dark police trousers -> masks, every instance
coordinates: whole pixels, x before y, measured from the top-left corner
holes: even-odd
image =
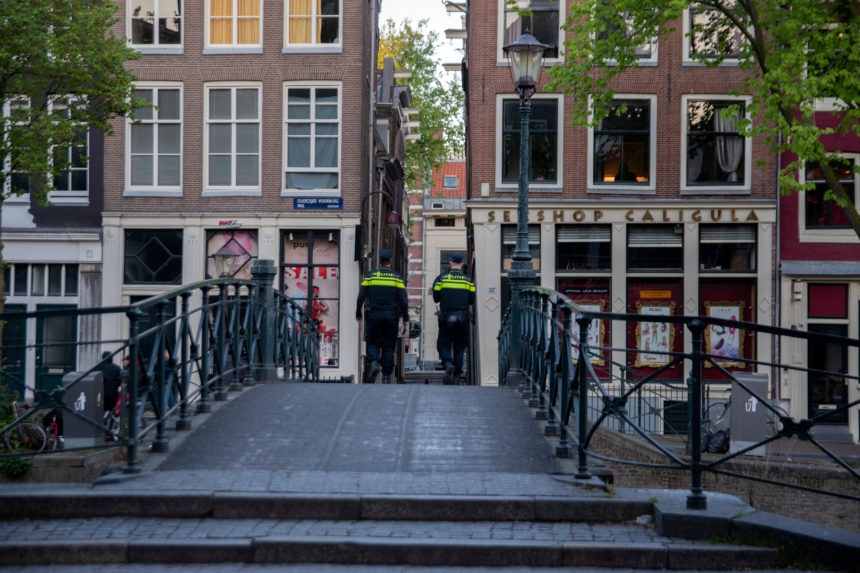
[[[398,332],[398,318],[392,313],[391,317],[383,316],[373,317],[371,312],[371,316],[366,321],[366,330],[365,335],[368,360],[380,362],[383,375],[390,375],[394,368],[394,352],[396,347]]]
[[[451,311],[439,314],[439,331],[437,339],[437,349],[442,363],[453,363],[455,370],[455,374],[459,376],[463,371],[464,353],[468,343],[468,313],[464,310],[459,311]],[[451,350],[453,344],[453,358]]]

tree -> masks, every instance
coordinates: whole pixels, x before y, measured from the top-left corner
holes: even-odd
[[[860,217],[851,192],[842,187],[833,167],[838,166],[839,152],[827,147],[827,140],[836,135],[860,135],[860,42],[856,41],[860,22],[860,8],[852,0],[832,0],[820,2],[788,2],[780,0],[584,0],[573,5],[566,22],[565,59],[550,70],[553,88],[577,95],[571,121],[578,125],[594,125],[607,114],[614,93],[612,80],[638,65],[635,48],[656,41],[665,42],[687,9],[693,7],[700,13],[709,12],[709,18],[698,18],[688,33],[694,41],[705,42],[710,50],[695,53],[692,58],[707,66],[718,66],[729,57],[737,57],[740,67],[751,72],[742,89],[732,93],[750,95],[749,118],[738,122],[742,134],[749,136],[763,134],[771,151],[792,153],[794,160],[780,168],[780,182],[784,193],[812,189],[814,185],[798,181],[799,168],[806,162],[818,162],[829,189],[824,196],[843,208],[855,232],[860,236]],[[831,120],[826,126],[815,122],[816,103],[827,99],[835,104]],[[860,165],[854,165],[855,172],[860,173]]]
[[[128,115],[139,102],[132,97],[134,75],[123,65],[137,54],[111,33],[121,6],[109,0],[1,0],[0,5],[0,103],[4,107],[0,119],[0,214],[4,199],[28,193],[35,204],[47,204],[56,177],[69,170],[82,133],[88,130],[100,130],[110,135],[112,118]],[[0,272],[0,312],[3,307],[4,277]],[[5,267],[0,242],[0,269]]]
[[[398,25],[390,18],[385,24],[380,34],[378,68],[382,67],[383,59],[390,58],[394,59],[395,69],[412,71],[411,79],[397,81],[410,87],[412,98],[412,106],[418,110],[419,139],[406,142],[405,161],[405,178],[407,186],[414,187],[419,181],[429,181],[432,173],[442,162],[460,154],[463,148],[464,134],[462,115],[464,96],[460,85],[455,78],[445,82],[438,76],[439,62],[435,54],[438,34],[427,30],[427,20],[421,20],[415,28],[408,19]]]

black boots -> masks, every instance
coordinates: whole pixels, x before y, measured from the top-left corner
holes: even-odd
[[[455,383],[455,368],[452,363],[448,362],[449,363],[445,363],[445,373],[443,379],[443,385],[451,385]]]

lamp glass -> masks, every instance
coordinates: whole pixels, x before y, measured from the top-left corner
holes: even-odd
[[[526,86],[531,87],[536,86],[541,67],[544,52],[549,46],[541,43],[533,36],[526,33],[517,38],[513,43],[504,46],[503,49],[510,62],[514,82],[517,87]]]

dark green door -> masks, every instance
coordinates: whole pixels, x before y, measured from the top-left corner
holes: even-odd
[[[63,375],[76,369],[77,339],[77,321],[75,316],[68,316],[59,315],[42,317],[37,319],[36,378],[36,389],[49,391],[62,384]],[[36,309],[40,311],[49,310],[75,309],[74,305],[38,305]]]
[[[0,374],[0,383],[3,391],[16,393],[21,400],[25,397],[24,389],[26,364],[26,319],[6,319],[3,330],[0,359],[2,362],[2,374]],[[26,312],[26,305],[5,305],[4,312]]]

